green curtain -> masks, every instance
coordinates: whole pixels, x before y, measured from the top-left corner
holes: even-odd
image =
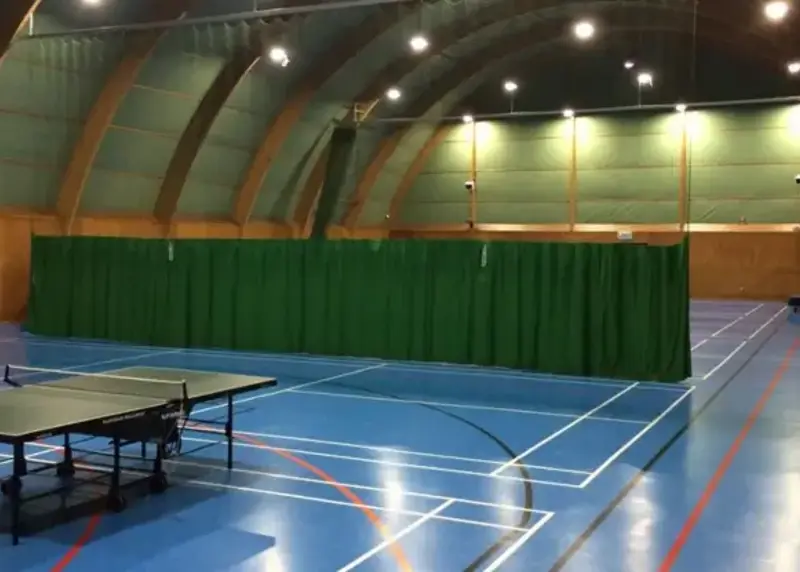
[[[690,376],[688,266],[686,242],[666,248],[632,244],[594,244],[400,240],[364,241],[142,240],[138,239],[34,237],[28,329],[42,335],[104,339],[162,346],[227,348],[491,365],[573,375],[676,381]]]

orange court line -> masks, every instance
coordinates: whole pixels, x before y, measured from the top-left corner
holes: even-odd
[[[714,494],[733,461],[745,439],[763,411],[767,403],[785,374],[791,362],[792,358],[800,346],[800,338],[796,338],[786,353],[781,363],[758,401],[752,410],[734,441],[726,453],[683,526],[659,568],[659,572],[669,572],[672,568]]]

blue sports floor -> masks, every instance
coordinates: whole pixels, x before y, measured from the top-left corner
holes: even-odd
[[[279,388],[242,396],[237,403],[235,467],[231,473],[221,468],[225,446],[213,447],[170,463],[173,487],[163,496],[135,500],[125,512],[71,522],[25,538],[13,549],[7,536],[0,536],[0,570],[146,570],[310,572],[339,570],[444,572],[474,570],[606,572],[799,570],[800,495],[800,394],[793,328],[780,304],[695,301],[692,306],[693,378],[682,385],[565,379],[500,370],[364,360],[148,348],[32,337],[9,325],[0,326],[0,362],[90,372],[116,370],[134,366],[174,367],[278,377]],[[59,458],[51,444],[31,446],[27,453],[44,460]],[[204,445],[208,434],[186,433],[187,445]],[[8,448],[0,450],[3,475],[9,473]]]

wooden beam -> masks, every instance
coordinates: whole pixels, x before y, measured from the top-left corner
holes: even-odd
[[[570,153],[567,194],[568,202],[568,218],[570,229],[574,229],[577,223],[578,214],[577,209],[578,179],[578,169],[577,146],[578,142],[577,133],[577,127],[578,119],[574,117],[569,119],[570,123]]]
[[[279,151],[315,94],[344,64],[358,55],[362,49],[401,19],[401,13],[390,14],[379,10],[359,25],[357,30],[347,35],[343,42],[326,51],[317,61],[315,66],[303,77],[297,89],[267,128],[265,136],[258,148],[233,201],[232,218],[238,224],[244,226],[249,221],[263,183]]]
[[[300,237],[307,237],[310,233],[314,220],[316,207],[324,184],[328,158],[330,154],[330,142],[328,142],[325,147],[320,153],[308,177],[302,190],[292,218],[294,225],[298,232]]]
[[[688,195],[688,120],[687,113],[682,112],[680,117],[681,123],[680,145],[679,152],[679,176],[678,197],[679,221],[682,232],[689,222],[688,213],[689,208]]]
[[[262,47],[257,38],[252,38],[250,45],[237,51],[220,71],[205,94],[186,127],[173,154],[161,186],[154,208],[154,217],[163,224],[169,225],[176,213],[180,197],[192,166],[214,122],[232,93],[261,57]]]
[[[85,120],[83,130],[73,148],[71,156],[62,178],[56,201],[56,212],[64,233],[69,235],[79,208],[81,198],[93,164],[101,143],[121,103],[134,83],[146,61],[150,58],[161,38],[167,33],[167,29],[162,29],[133,34],[129,36],[121,61],[110,75]],[[154,21],[179,18],[194,0],[178,0],[171,2],[160,0],[151,0],[150,19]]]

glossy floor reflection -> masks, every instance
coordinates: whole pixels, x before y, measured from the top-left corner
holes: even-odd
[[[680,386],[557,378],[490,369],[361,360],[146,348],[30,337],[11,326],[0,327],[0,362],[85,371],[106,371],[137,365],[188,368],[276,376],[279,388],[243,397],[237,405],[238,439],[234,471],[223,469],[224,446],[188,455],[170,464],[174,486],[166,496],[135,501],[122,515],[103,515],[84,547],[70,551],[86,531],[87,521],[73,522],[25,539],[18,548],[0,536],[2,570],[52,570],[70,554],[69,570],[257,570],[261,571],[408,570],[438,572],[467,570],[594,571],[798,570],[798,476],[796,451],[800,425],[797,359],[785,359],[796,335],[778,304],[697,301],[692,306],[693,379]],[[185,447],[207,445],[209,435],[186,432]],[[47,460],[56,456],[46,446],[36,446],[27,452]],[[755,419],[751,413],[761,397],[774,391]]]

